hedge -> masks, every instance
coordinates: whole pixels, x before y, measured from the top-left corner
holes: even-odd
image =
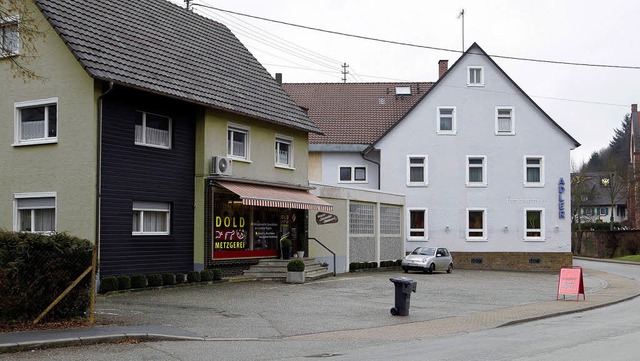
[[[0,230],[0,321],[32,321],[39,315],[71,284],[91,265],[92,255],[92,244],[87,240],[71,236],[65,233],[57,233],[50,235]],[[47,314],[46,320],[61,320],[85,315],[89,305],[91,279],[87,275],[62,301]]]

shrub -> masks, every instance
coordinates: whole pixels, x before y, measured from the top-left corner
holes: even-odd
[[[397,266],[401,266],[402,264],[402,259],[399,259],[395,261],[396,265]]]
[[[163,285],[174,285],[176,282],[175,275],[171,273],[163,273],[162,276],[162,281]]]
[[[349,268],[350,272],[352,272],[359,269],[360,265],[360,264],[356,262],[353,262],[349,264]]]
[[[201,276],[200,272],[196,271],[189,271],[187,275],[187,280],[189,283],[196,282],[200,282],[201,280]]]
[[[118,283],[118,290],[126,290],[131,288],[131,277],[124,275],[122,275],[117,277]]]
[[[99,288],[99,293],[103,294],[108,292],[117,291],[118,289],[118,278],[114,276],[106,276],[101,278],[101,280]]]
[[[294,259],[287,264],[287,270],[291,272],[303,272],[305,269],[305,265],[303,261],[299,259]]]
[[[206,282],[214,280],[213,279],[213,271],[208,269],[207,269],[200,271],[201,280]]]
[[[376,262],[369,262],[369,268],[374,268],[372,269],[378,268],[378,263]]]
[[[141,274],[131,275],[131,287],[134,288],[145,288],[147,285],[147,279],[145,275]]]
[[[222,271],[218,269],[214,269],[210,270],[213,272],[213,281],[222,280]]]
[[[90,242],[64,233],[57,233],[50,235],[0,230],[0,324],[4,321],[33,321],[50,304],[79,276],[91,265],[93,247]],[[91,285],[90,277],[85,277],[61,302],[48,313],[47,320],[60,320],[84,315],[88,308]]]
[[[149,287],[155,287],[162,286],[162,284],[163,280],[161,275],[159,274],[149,274],[151,275],[147,275],[147,282]]]
[[[175,280],[177,284],[181,284],[185,282],[185,274],[183,273],[177,273],[175,276]]]

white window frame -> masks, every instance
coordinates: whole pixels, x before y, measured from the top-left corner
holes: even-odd
[[[276,134],[275,141],[274,155],[275,161],[275,166],[281,168],[294,169],[294,139],[288,136]],[[286,144],[289,146],[288,163],[279,163],[279,144]]]
[[[524,208],[524,220],[523,218],[524,224],[524,232],[523,236],[525,241],[545,241],[545,208]],[[531,211],[532,212],[540,212],[540,229],[534,228],[528,228],[527,219],[527,213]],[[532,231],[534,232],[536,231],[540,231],[540,236],[528,236],[527,233]]]
[[[598,212],[600,216],[606,216],[608,212],[607,211],[608,207],[599,207]]]
[[[495,134],[500,136],[509,135],[515,135],[515,108],[511,106],[496,106],[495,109]],[[499,128],[499,110],[510,110],[510,121],[511,125],[509,131],[501,131]]]
[[[436,113],[436,127],[438,135],[457,135],[456,106],[438,106]],[[452,110],[452,130],[441,130],[441,110],[445,110],[443,109]]]
[[[467,241],[487,241],[487,208],[466,208],[465,217],[466,228],[465,239]],[[469,219],[469,212],[476,212],[481,210],[482,214],[482,229],[478,228],[470,228]],[[482,236],[470,236],[469,233],[473,231],[474,232],[482,232]]]
[[[468,155],[466,163],[466,187],[486,187],[488,183],[487,182],[487,156],[483,155]],[[482,165],[480,166],[482,169],[482,182],[471,182],[469,178],[469,172],[471,168],[478,168],[478,165],[470,163],[471,159],[482,159]]]
[[[172,129],[173,125],[172,118],[168,116],[150,112],[143,111],[139,111],[142,117],[142,130],[141,128],[142,136],[142,141],[137,141],[134,135],[134,141],[135,145],[157,148],[164,149],[172,149]],[[147,130],[146,119],[148,114],[168,119],[168,145],[156,144],[147,142]]]
[[[15,193],[13,203],[13,231],[20,232],[19,207],[18,208],[19,199],[53,198],[54,198],[54,229],[51,231],[26,231],[32,233],[38,233],[49,234],[57,231],[58,221],[57,192],[30,192],[28,193]],[[34,215],[32,211],[31,218],[32,216],[31,224],[34,225]],[[50,207],[44,207],[40,208],[33,208],[30,210],[39,209],[50,209]]]
[[[0,58],[2,58],[20,55],[21,42],[20,31],[20,19],[19,15],[8,16],[4,21],[0,21]],[[14,25],[17,25],[17,38],[15,48],[8,51],[4,47],[4,28]]]
[[[59,121],[58,110],[59,110],[57,97],[53,97],[51,98],[41,99],[18,102],[14,102],[14,142],[13,146],[35,145],[42,144],[50,144],[58,142],[58,128]],[[48,136],[49,130],[49,112],[45,110],[44,129],[44,137],[22,140],[22,119],[22,110],[32,108],[46,107],[56,105],[56,114],[55,137]]]
[[[364,165],[349,166],[347,165],[341,165],[339,166],[338,167],[338,183],[358,183],[362,184],[364,183],[368,183],[369,179],[368,178],[369,173],[368,171],[368,167]],[[351,170],[351,180],[341,180],[341,169],[343,168],[350,168]],[[355,175],[356,168],[364,168],[365,174],[365,180],[356,180],[356,173]]]
[[[406,207],[407,227],[407,241],[426,241],[429,239],[428,234],[428,208],[416,207]],[[424,212],[424,224],[423,228],[411,228],[411,211],[418,212]],[[411,233],[412,231],[419,232],[423,232],[423,236],[412,236]]]
[[[132,205],[132,222],[133,220],[133,214],[136,212],[140,212],[139,221],[139,227],[140,231],[134,231],[132,225],[132,235],[138,236],[141,235],[170,235],[171,226],[170,222],[171,218],[171,204],[168,202],[156,202],[138,201],[134,201]],[[144,212],[160,212],[165,213],[166,218],[165,220],[167,229],[164,231],[144,231]]]
[[[484,86],[484,67],[482,66],[468,66],[467,69],[467,86],[472,87],[480,87]],[[480,82],[472,82],[472,71],[476,71],[474,70],[479,70],[480,74]]]
[[[428,155],[407,155],[406,163],[407,165],[407,172],[406,170],[407,181],[406,185],[410,187],[423,186],[428,186]],[[423,172],[423,177],[424,181],[420,182],[411,182],[411,170],[412,166],[411,159],[416,159],[420,158],[423,160],[422,166]],[[418,166],[415,163],[414,166]]]
[[[545,167],[544,156],[538,155],[525,155],[523,162],[524,184],[525,187],[545,187],[545,174],[544,169]],[[527,167],[528,169],[527,160],[530,159],[539,159],[540,161],[539,170],[540,168],[540,182],[529,182],[527,178]]]
[[[251,131],[250,127],[245,126],[237,124],[229,123],[227,125],[226,142],[227,156],[235,160],[242,161],[250,162],[251,158],[250,156],[251,142]],[[245,134],[244,150],[245,156],[234,155],[229,142],[229,132],[236,132]]]

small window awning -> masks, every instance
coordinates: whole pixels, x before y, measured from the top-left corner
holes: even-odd
[[[216,184],[238,195],[244,205],[267,207],[300,209],[326,211],[333,211],[333,206],[329,203],[319,198],[303,189],[293,189],[268,185],[264,185],[245,183],[222,181],[216,181]]]

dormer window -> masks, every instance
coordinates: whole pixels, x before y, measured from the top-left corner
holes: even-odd
[[[481,66],[470,66],[466,69],[468,69],[467,84],[467,86],[484,86],[484,76],[483,67]]]

